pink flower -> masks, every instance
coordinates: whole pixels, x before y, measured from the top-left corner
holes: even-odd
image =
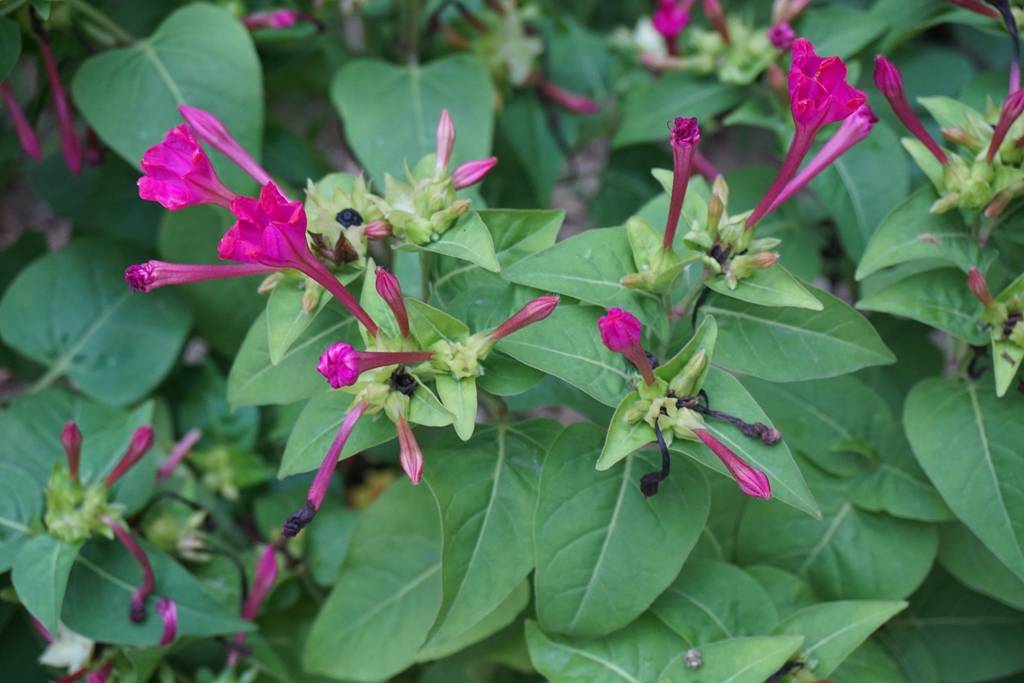
[[[112,530],[119,541],[137,561],[143,573],[143,583],[132,593],[131,600],[130,619],[137,624],[145,620],[145,602],[154,589],[154,577],[152,568],[147,556],[129,531],[123,527],[111,517],[105,516],[100,520]]]
[[[282,534],[286,537],[293,537],[310,523],[322,505],[341,454],[348,439],[360,418],[368,407],[366,403],[359,403],[348,412],[327,452],[307,493],[306,503],[286,520],[282,527]]]
[[[60,439],[62,446],[65,451],[68,463],[71,478],[76,481],[79,479],[79,471],[80,455],[83,438],[82,434],[76,423],[72,420],[66,422],[62,430]]]
[[[82,166],[83,158],[83,151],[81,142],[74,128],[74,117],[64,89],[59,76],[57,65],[48,41],[43,32],[39,41],[39,49],[51,88],[51,93],[58,120],[60,132],[62,151],[69,169],[75,175],[79,174]]]
[[[229,208],[237,196],[232,191],[225,187],[216,174],[206,154],[195,140],[188,126],[182,124],[169,130],[162,142],[149,148],[142,157],[141,166],[145,175],[138,180],[139,196],[143,199],[160,203],[165,208],[172,211],[199,204],[215,204]]]
[[[154,439],[153,429],[149,424],[136,429],[126,450],[117,464],[104,480],[104,485],[108,488],[112,486],[139,461],[152,446]]]
[[[339,342],[331,345],[322,354],[317,366],[317,371],[328,380],[331,387],[336,389],[354,384],[362,373],[368,370],[380,367],[429,361],[433,355],[430,351],[411,352],[376,352],[360,351],[345,343]]]
[[[288,28],[296,25],[301,17],[301,13],[297,10],[283,9],[278,9],[253,13],[246,16],[242,19],[243,24],[250,30],[261,29],[279,29]]]
[[[409,337],[409,327],[408,314],[398,278],[379,266],[376,270],[376,281],[375,286],[378,293],[392,311],[398,324],[402,337]]]
[[[493,331],[489,335],[492,340],[497,341],[527,326],[544,320],[554,312],[559,302],[559,295],[547,294],[536,298],[530,301]]]
[[[911,107],[906,95],[902,78],[898,68],[889,60],[882,55],[876,55],[874,78],[876,85],[888,101],[894,113],[904,125],[933,155],[944,166],[947,162],[947,157],[945,153],[926,130]]]
[[[991,163],[1010,128],[1024,112],[1024,90],[1018,90],[1008,96],[1001,109],[999,118],[987,152],[987,160]]]
[[[695,429],[694,432],[697,436],[724,464],[738,484],[742,492],[749,496],[766,499],[771,497],[771,488],[770,483],[766,475],[758,469],[752,467],[717,439],[708,431],[704,429]]]
[[[783,21],[772,25],[767,33],[770,41],[775,48],[782,50],[789,50],[791,47],[796,37],[796,33],[792,27],[788,22]]]
[[[20,144],[24,152],[38,161],[42,158],[41,151],[38,139],[7,81],[2,81],[0,85],[0,95],[3,99],[7,110],[15,129]]]
[[[824,125],[842,120],[860,108],[866,101],[865,94],[846,83],[846,64],[838,57],[821,58],[816,55],[811,41],[799,37],[792,45],[792,66],[789,73],[789,87],[792,114],[798,128],[808,127],[816,130]]]
[[[376,240],[385,239],[390,236],[392,232],[390,224],[383,220],[375,220],[365,225],[364,230],[367,239]]]
[[[276,272],[279,268],[257,264],[235,264],[227,265],[205,264],[181,264],[152,260],[144,263],[130,266],[125,270],[124,279],[132,291],[145,293],[164,286],[265,274]]]
[[[159,645],[166,646],[172,644],[176,636],[178,624],[178,620],[177,607],[175,601],[166,597],[161,597],[157,602],[155,606],[156,611],[163,621],[163,630]]]
[[[272,545],[267,545],[258,561],[255,574],[248,594],[242,608],[241,613],[242,618],[251,622],[257,615],[262,604],[272,588],[277,576],[276,548]],[[229,667],[235,666],[239,658],[239,653],[245,645],[245,633],[237,633],[233,640],[233,646],[230,651],[227,663]]]
[[[838,130],[810,161],[785,187],[769,207],[768,212],[773,211],[808,184],[816,176],[852,147],[867,137],[878,120],[869,106],[865,104],[855,113],[844,121]]]
[[[676,50],[676,40],[689,23],[690,19],[689,13],[675,0],[659,0],[657,7],[651,17],[654,28],[664,39],[669,53],[674,54]]]
[[[593,100],[584,96],[573,93],[564,89],[545,79],[541,79],[536,86],[543,97],[557,104],[571,113],[586,115],[595,113],[599,111],[599,105]]]
[[[975,296],[986,308],[990,308],[995,305],[995,301],[989,289],[984,275],[976,268],[971,268],[968,274],[968,287]]]
[[[456,189],[463,189],[482,181],[489,172],[497,163],[497,158],[493,156],[484,159],[467,162],[457,167],[452,176]]]
[[[436,132],[436,148],[435,152],[436,160],[436,172],[440,174],[447,170],[450,160],[456,137],[456,132],[454,123],[447,109],[443,109],[441,113]]]
[[[271,182],[269,175],[228,131],[222,122],[213,114],[198,108],[183,104],[178,107],[181,115],[200,138],[212,147],[227,157],[257,181],[261,186]]]
[[[692,164],[697,144],[701,140],[700,130],[697,119],[676,117],[671,125],[670,142],[673,151],[674,171],[672,190],[663,241],[663,248],[667,251],[671,251],[691,173]]]
[[[399,416],[396,426],[400,447],[400,461],[403,469],[413,484],[417,484],[420,482],[424,461],[423,454],[408,422],[403,416]]]
[[[603,343],[609,350],[623,354],[640,372],[646,384],[651,385],[656,381],[648,358],[640,342],[642,326],[639,320],[629,312],[619,308],[610,308],[605,315],[598,319],[599,332]]]
[[[197,428],[193,428],[182,437],[173,447],[171,451],[159,468],[157,472],[157,480],[161,481],[170,477],[176,467],[186,458],[188,454],[195,445],[202,438],[202,432]]]

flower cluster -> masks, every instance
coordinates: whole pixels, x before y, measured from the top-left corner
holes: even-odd
[[[967,285],[970,290],[983,306],[983,311],[979,319],[979,325],[990,333],[993,365],[997,396],[1004,396],[1024,360],[1024,274],[1018,277],[996,296],[992,295],[984,276],[977,268],[972,268],[968,274]]]

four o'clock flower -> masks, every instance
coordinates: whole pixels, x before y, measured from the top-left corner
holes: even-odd
[[[677,55],[677,39],[689,23],[690,19],[689,13],[680,0],[658,0],[657,6],[651,17],[652,23],[656,31],[663,37],[669,55]]]
[[[172,448],[170,452],[158,469],[157,474],[157,480],[161,481],[170,477],[173,472],[182,461],[186,458],[188,454],[195,445],[202,438],[202,432],[197,428],[193,428],[182,437]]]
[[[702,0],[703,8],[705,15],[726,44],[731,44],[731,39],[723,9],[719,0]]]
[[[406,418],[400,414],[395,422],[400,448],[400,461],[403,469],[413,484],[419,484],[421,477],[424,460],[422,451]]]
[[[138,623],[145,619],[145,602],[154,589],[154,576],[152,568],[147,556],[129,531],[122,526],[113,518],[109,516],[102,516],[101,521],[111,529],[120,542],[139,564],[143,574],[143,582],[132,594],[130,616],[132,621]]]
[[[992,308],[996,304],[995,300],[990,291],[984,276],[977,268],[971,268],[968,274],[968,287],[978,300],[987,308]]]
[[[699,125],[696,118],[676,117],[671,125],[670,140],[673,152],[674,172],[670,202],[662,247],[667,251],[671,250],[678,224],[689,180],[696,147],[701,138]]]
[[[611,351],[623,354],[639,371],[647,385],[653,385],[656,380],[649,360],[641,344],[642,325],[638,319],[630,313],[620,308],[610,308],[605,315],[598,319],[598,327],[603,344]]]
[[[941,164],[945,165],[948,160],[946,154],[926,130],[912,109],[906,95],[902,77],[897,67],[892,62],[882,55],[876,55],[874,78],[876,85],[888,101],[893,111],[906,128],[923,144]]]
[[[348,438],[368,406],[365,402],[360,402],[347,413],[316,474],[314,480],[310,486],[305,504],[285,521],[282,528],[282,534],[286,537],[293,537],[310,523],[322,505],[342,451]]]
[[[82,144],[75,130],[73,113],[65,91],[61,82],[55,58],[51,49],[46,31],[37,28],[37,32],[40,38],[39,49],[51,88],[51,94],[59,125],[62,151],[67,164],[72,173],[76,175],[80,172],[83,160],[83,151]]]
[[[354,384],[362,373],[371,369],[392,365],[418,363],[431,360],[433,353],[429,351],[387,352],[360,351],[345,343],[339,342],[331,345],[323,352],[317,366],[317,371],[328,380],[331,387],[336,389]]]
[[[392,311],[398,324],[402,338],[410,335],[408,314],[407,310],[399,281],[394,275],[379,266],[376,270],[376,281],[375,286],[378,293]]]
[[[159,646],[166,646],[172,644],[175,639],[177,631],[178,621],[177,607],[175,601],[166,597],[161,597],[157,602],[155,606],[156,611],[163,621],[163,629],[161,638],[159,642]]]
[[[256,180],[262,186],[272,181],[269,175],[228,131],[221,121],[211,113],[189,105],[184,104],[179,106],[179,112],[194,132],[204,141],[212,147],[223,154]]]
[[[0,83],[0,94],[13,124],[20,144],[24,152],[34,159],[38,160],[42,158],[40,146],[38,139],[15,96],[9,82],[4,81]]]
[[[542,321],[552,314],[558,305],[560,299],[558,295],[549,294],[534,298],[500,325],[487,335],[495,342],[529,325]]]
[[[138,428],[134,433],[126,450],[114,468],[104,479],[104,484],[108,488],[112,486],[139,461],[152,446],[154,439],[153,428],[147,425]]]
[[[276,267],[259,264],[233,264],[229,265],[207,264],[183,264],[152,260],[139,264],[131,265],[125,270],[124,279],[132,291],[145,293],[164,286],[186,284],[214,280],[268,274],[278,271]]]
[[[241,611],[242,618],[250,622],[257,616],[260,607],[270,592],[277,577],[277,569],[276,548],[272,545],[267,545],[258,561],[254,577]],[[245,633],[238,633],[234,639],[232,648],[228,657],[228,666],[234,666],[239,658],[239,654],[245,644]]]
[[[242,22],[249,30],[262,29],[278,29],[289,28],[296,25],[302,16],[301,12],[297,10],[287,9],[278,9],[252,13],[242,18]]]
[[[435,173],[439,176],[447,170],[450,160],[456,137],[456,132],[454,123],[447,109],[443,109],[441,113],[436,131],[435,162]]]
[[[169,130],[162,142],[149,148],[142,156],[141,167],[145,175],[138,180],[139,195],[142,199],[157,202],[167,209],[173,211],[199,204],[215,204],[229,208],[237,195],[222,184],[206,154],[195,139],[187,125],[181,124]]]
[[[566,90],[546,79],[541,79],[536,86],[541,95],[546,99],[557,104],[569,112],[584,115],[593,114],[599,111],[599,105],[592,99]]]
[[[705,429],[693,429],[694,434],[721,460],[737,483],[743,493],[749,496],[760,498],[771,498],[770,482],[765,474],[747,463],[724,444],[719,441],[711,432]]]
[[[221,258],[277,268],[295,268],[315,280],[351,311],[373,337],[377,335],[377,325],[351,294],[311,252],[307,243],[306,218],[303,202],[289,202],[272,181],[261,187],[259,199],[239,196],[232,201],[230,207],[237,221],[223,236],[218,246],[218,253]]]
[[[769,28],[768,33],[769,40],[775,48],[782,50],[789,50],[796,37],[796,32],[788,22],[783,21],[774,24]]]
[[[988,162],[992,162],[1010,128],[1024,112],[1024,90],[1018,90],[1007,97],[1003,104],[987,153]]]
[[[788,77],[791,111],[796,128],[788,153],[774,182],[745,223],[747,230],[752,229],[767,212],[777,196],[796,173],[802,161],[808,152],[815,136],[822,126],[845,119],[859,109],[866,101],[865,94],[846,83],[846,64],[838,57],[821,58],[815,54],[813,45],[807,39],[799,38],[792,45],[792,64]]]
[[[66,422],[62,430],[60,440],[68,461],[69,472],[72,480],[79,481],[79,475],[80,455],[83,438],[82,434],[76,423],[72,420]]]
[[[452,174],[452,178],[456,189],[463,189],[473,185],[483,180],[484,178],[497,163],[497,158],[493,156],[485,159],[470,161],[460,165]]]
[[[817,175],[852,147],[867,137],[878,119],[866,103],[856,112],[844,121],[838,130],[810,161],[785,187],[770,206],[768,212],[773,211],[808,184]]]

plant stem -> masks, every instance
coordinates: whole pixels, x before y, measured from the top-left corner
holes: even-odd
[[[107,32],[119,42],[129,45],[135,43],[137,39],[107,15],[84,0],[65,0],[72,9],[80,13],[98,26]]]

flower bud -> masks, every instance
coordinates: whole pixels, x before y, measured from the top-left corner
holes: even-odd
[[[436,162],[435,171],[437,175],[441,175],[448,167],[450,160],[456,137],[456,132],[454,124],[448,110],[444,109],[441,113],[436,131]]]
[[[484,159],[467,162],[459,166],[452,175],[452,178],[456,189],[463,189],[473,185],[483,180],[484,178],[497,163],[497,158],[493,156]]]
[[[768,31],[768,37],[773,46],[777,49],[782,50],[789,50],[796,37],[796,32],[788,22],[783,21],[772,25]]]
[[[984,275],[976,268],[971,268],[968,274],[968,288],[985,307],[990,308],[995,305],[995,301],[989,289]]]
[[[1001,109],[998,121],[988,148],[987,159],[991,164],[1012,124],[1024,113],[1024,90],[1018,90],[1007,97]]]
[[[373,240],[378,240],[385,239],[392,234],[392,230],[390,224],[383,220],[375,220],[365,225],[364,232],[367,238]]]
[[[409,337],[409,326],[408,315],[400,284],[395,276],[379,266],[376,270],[376,290],[381,297],[393,312],[403,337]]]
[[[707,367],[708,359],[706,351],[702,347],[688,361],[681,372],[676,375],[669,384],[669,390],[674,397],[688,397],[692,395],[701,376]]]
[[[70,476],[75,481],[79,481],[79,468],[81,447],[83,439],[82,434],[75,422],[72,420],[66,422],[62,430],[60,439],[67,458]]]
[[[176,636],[178,625],[178,618],[177,607],[175,601],[166,597],[161,597],[157,602],[155,608],[163,623],[163,629],[161,638],[158,645],[162,647],[172,644]]]
[[[875,84],[887,99],[893,111],[910,133],[919,139],[943,166],[947,163],[947,156],[931,136],[924,128],[919,119],[912,109],[907,99],[901,74],[895,64],[879,53],[876,57],[874,76]]]
[[[134,433],[129,445],[116,466],[104,480],[104,485],[109,488],[133,467],[152,446],[154,441],[154,434],[151,426],[147,425],[138,428]]]
[[[598,321],[600,335],[603,343],[609,350],[620,353],[639,345],[642,328],[640,321],[630,313],[620,308],[611,308]]]
[[[489,335],[493,341],[497,341],[529,325],[542,321],[552,314],[559,303],[559,295],[547,294],[536,298],[530,301],[493,331]]]
[[[400,417],[396,423],[396,427],[400,446],[400,461],[403,469],[413,484],[417,484],[420,482],[424,461],[423,454],[408,422],[404,417]]]
[[[741,491],[748,496],[767,499],[771,497],[771,488],[769,480],[765,474],[747,463],[705,429],[693,429],[693,433],[721,460],[739,486]]]

